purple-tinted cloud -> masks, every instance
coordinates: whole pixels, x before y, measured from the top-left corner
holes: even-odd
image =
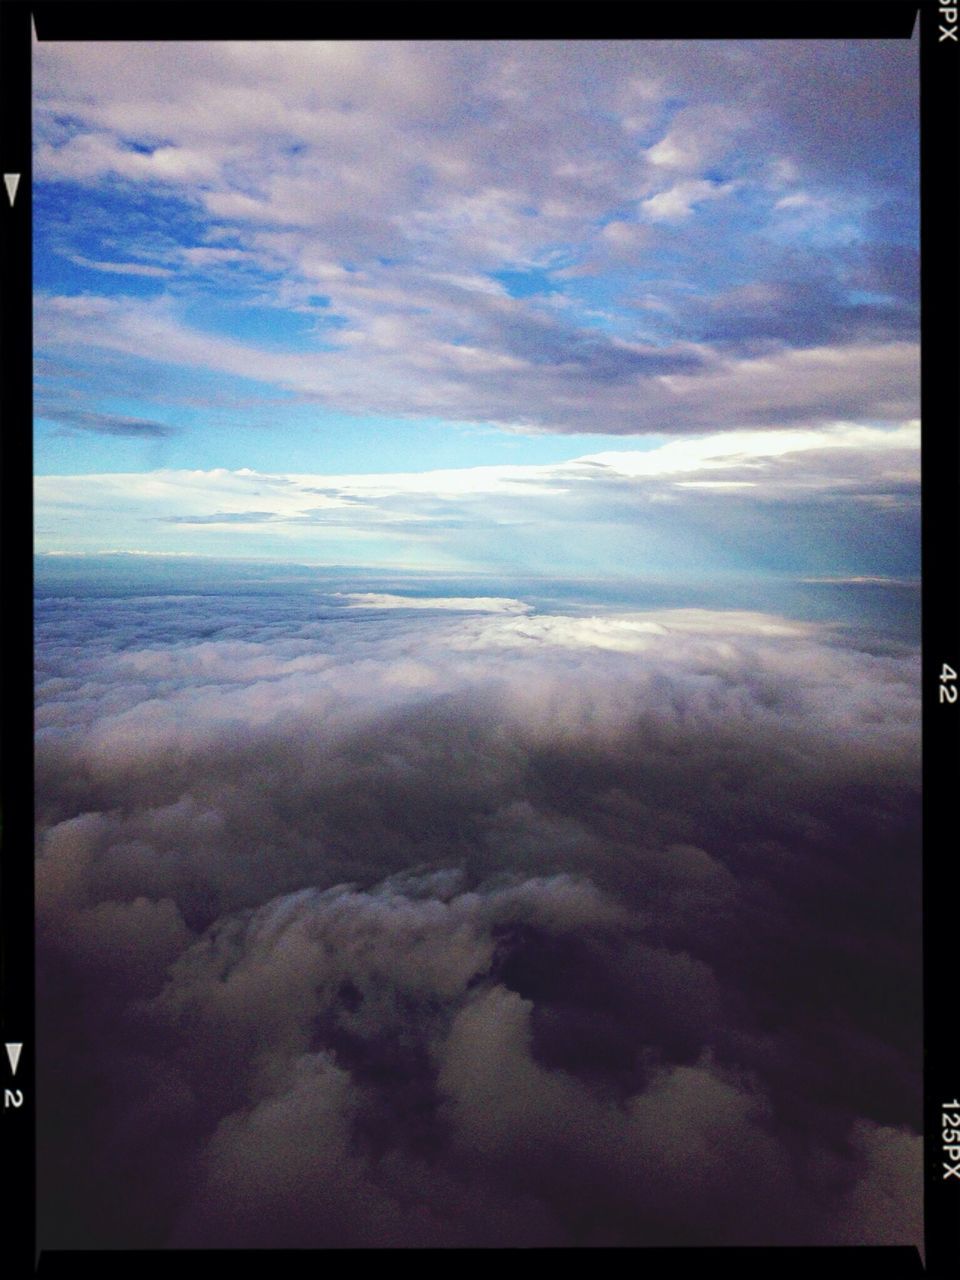
[[[763,615],[688,611],[588,617],[497,613],[368,611],[359,627],[335,609],[297,626],[196,596],[178,603],[51,604],[44,614],[38,745],[42,1237],[45,1247],[841,1243],[913,1243],[919,1230],[918,723],[915,658],[906,652],[868,653],[818,627]],[[206,619],[223,639],[199,640]]]
[[[335,409],[485,422],[522,430],[634,433],[819,422],[839,417],[893,421],[917,416],[915,294],[917,105],[916,50],[910,42],[719,44],[547,41],[527,43],[325,43],[268,48],[226,45],[153,48],[60,45],[38,49],[38,180],[108,194],[120,221],[143,190],[190,211],[178,238],[164,244],[130,213],[130,249],[162,285],[161,300],[52,297],[43,306],[42,344],[60,357],[104,359],[103,352],[255,378]],[[308,351],[242,339],[245,306],[312,317],[316,330]],[[772,400],[751,361],[759,343],[766,358],[830,363],[833,377],[787,373],[783,393]],[[238,308],[236,321],[207,328],[190,320],[204,294],[227,289]],[[79,265],[116,266],[117,244],[78,251],[61,225],[54,250]],[[881,392],[856,372],[865,366],[888,370]],[[685,377],[679,398],[669,380]],[[88,288],[104,289],[100,270]]]

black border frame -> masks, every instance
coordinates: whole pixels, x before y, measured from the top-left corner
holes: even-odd
[[[32,307],[31,66],[33,27],[39,40],[403,39],[909,39],[919,15],[921,143],[922,669],[924,850],[925,1261],[914,1248],[734,1248],[603,1250],[651,1274],[672,1273],[679,1263],[703,1272],[722,1261],[744,1276],[808,1276],[812,1268],[847,1277],[951,1276],[960,1273],[960,1178],[944,1178],[940,1117],[943,1104],[960,1096],[960,1065],[954,940],[960,920],[948,853],[956,847],[955,797],[960,783],[960,704],[941,701],[943,663],[960,672],[960,152],[958,145],[960,43],[941,33],[946,0],[837,0],[833,3],[751,0],[593,4],[588,10],[519,3],[357,0],[319,5],[298,0],[232,6],[204,3],[8,0],[0,8],[0,161],[2,172],[22,175],[14,203],[0,187],[0,505],[3,620],[0,722],[0,796],[3,838],[0,905],[0,1039],[24,1044],[15,1079],[1,1053],[4,1089],[20,1089],[24,1102],[2,1108],[6,1222],[0,1252],[9,1274],[69,1275],[75,1266],[90,1264],[104,1277],[210,1267],[238,1256],[231,1250],[37,1252],[35,1201],[33,833],[32,537]],[[317,1254],[303,1251],[267,1251],[256,1260],[295,1274],[316,1272]],[[446,1250],[410,1250],[438,1265],[447,1265]]]

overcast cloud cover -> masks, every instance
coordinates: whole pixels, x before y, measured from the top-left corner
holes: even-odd
[[[39,1162],[42,1247],[916,1244],[921,1228],[916,50],[915,43],[370,43],[35,46],[35,156]]]

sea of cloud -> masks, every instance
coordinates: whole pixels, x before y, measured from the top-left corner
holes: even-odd
[[[918,654],[903,644],[869,644],[847,629],[744,610],[543,611],[512,595],[405,601],[393,586],[363,582],[336,594],[47,594],[38,602],[37,897],[41,1243],[43,1247],[844,1244],[916,1243],[921,1235]]]

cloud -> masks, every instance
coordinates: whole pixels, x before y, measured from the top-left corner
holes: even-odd
[[[71,261],[78,265],[100,271],[115,274],[160,278],[170,277],[174,274],[172,270],[168,268],[150,264],[133,262],[112,262],[94,261],[79,255],[71,255]]]
[[[385,593],[365,592],[343,593],[343,597],[352,607],[386,609],[437,609],[473,612],[514,614],[529,612],[532,607],[522,601],[508,598],[478,597],[430,597],[402,596]]]
[[[672,120],[668,132],[646,152],[647,158],[655,167],[671,171],[698,173],[710,162],[721,158],[728,152],[731,135],[744,130],[749,126],[749,120],[743,112],[726,106],[717,105],[711,108],[687,108],[679,110]]]
[[[369,412],[402,412],[498,423],[511,428],[574,431],[695,433],[708,429],[787,425],[819,426],[839,418],[892,422],[916,416],[919,358],[916,343],[884,341],[797,349],[782,346],[761,356],[720,355],[691,345],[666,349],[568,331],[554,322],[526,316],[511,301],[503,305],[492,295],[474,293],[483,328],[475,342],[452,343],[437,338],[414,313],[404,322],[384,317],[335,334],[325,351],[308,354],[274,351],[186,328],[164,302],[77,297],[46,298],[38,309],[38,336],[48,347],[76,355],[84,346],[273,383],[328,406],[357,410],[356,390],[361,371],[374,363],[382,371],[377,390],[364,391],[362,408]]]
[[[875,342],[895,337],[906,338],[915,333],[918,313],[916,291],[919,275],[914,273],[907,253],[896,277],[893,269],[885,280],[871,272],[870,283],[877,292],[852,295],[838,278],[822,273],[806,278],[791,277],[775,278],[771,272],[767,279],[724,291],[708,298],[698,297],[675,300],[674,305],[684,324],[693,327],[703,340],[726,344],[733,348],[751,343],[770,351],[770,344],[780,342],[809,346],[823,345],[829,342]]]
[[[679,183],[641,202],[640,209],[644,216],[653,222],[681,220],[690,217],[695,206],[706,200],[710,200],[726,196],[736,189],[735,184],[729,183],[724,184],[701,180],[693,180]]]
[[[688,432],[753,425],[814,424],[841,417],[891,421],[917,413],[916,310],[908,260],[915,253],[916,183],[904,155],[916,154],[916,50],[887,43],[737,42],[722,49],[680,42],[398,42],[134,46],[47,44],[38,49],[36,179],[95,193],[116,237],[142,240],[144,215],[132,213],[142,194],[161,201],[171,230],[146,267],[96,254],[67,226],[56,249],[101,272],[174,273],[160,300],[42,298],[40,337],[55,359],[84,357],[98,369],[109,351],[124,364],[146,359],[258,380],[335,409],[491,423],[509,429],[563,432]],[[312,350],[268,350],[198,325],[191,303],[228,282],[234,300],[324,316]],[[722,271],[705,273],[701,249],[706,235],[727,246]],[[638,278],[655,306],[637,306],[630,295]],[[537,279],[530,291],[505,284],[505,273]]]
[[[110,436],[156,439],[169,437],[177,434],[177,428],[168,424],[119,414],[99,413],[90,411],[66,409],[55,405],[40,408],[40,415],[63,425],[68,431],[89,432]]]
[[[98,550],[106,546],[125,551],[151,545],[156,550],[221,551],[214,537],[248,536],[247,554],[273,554],[292,545],[315,562],[384,563],[384,557],[407,557],[407,562],[490,567],[508,557],[535,570],[557,568],[557,539],[562,536],[565,559],[581,557],[585,572],[605,572],[622,558],[617,549],[628,535],[643,540],[647,570],[703,572],[713,565],[756,564],[757,531],[761,528],[771,564],[805,578],[834,574],[899,577],[916,573],[919,425],[910,421],[891,430],[837,422],[822,430],[732,431],[672,441],[653,449],[610,450],[548,465],[508,465],[360,475],[270,475],[248,469],[36,477],[40,548]]]
[[[516,600],[478,598],[467,611],[355,589],[343,595],[46,597],[40,612],[37,763],[41,1237],[46,1247],[913,1243],[917,1238],[919,1112],[918,655],[860,646],[842,631],[752,612],[518,613]]]
[[[846,577],[834,576],[808,580],[812,582],[843,586],[867,586],[900,587],[912,590],[918,590],[920,586],[920,579],[897,579],[878,576],[866,576]]]

